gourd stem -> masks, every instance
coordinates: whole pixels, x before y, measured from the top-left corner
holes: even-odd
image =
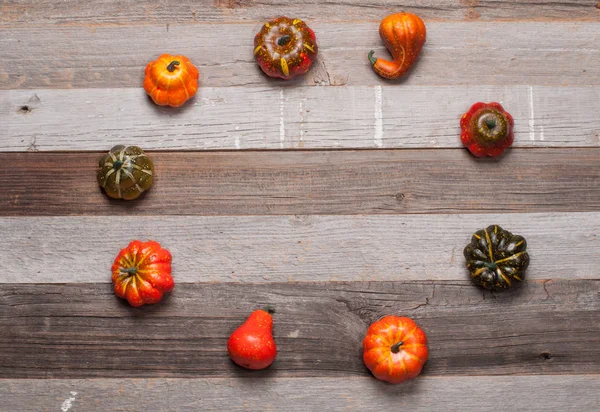
[[[135,267],[131,267],[129,268],[121,269],[119,270],[123,273],[127,273],[133,275],[135,275],[137,271],[137,268]]]
[[[116,160],[113,164],[113,168],[116,170],[120,169],[122,167],[123,163],[124,162],[120,160]]]
[[[275,313],[275,308],[269,304],[265,306],[263,310],[268,313],[271,314]]]
[[[373,55],[374,55],[374,51],[372,50],[371,50],[368,55],[368,58],[371,63],[371,64],[375,65],[375,64],[377,60]]]
[[[495,128],[496,126],[496,121],[493,119],[488,119],[490,118],[486,119],[485,118],[485,123],[488,128],[491,129]]]
[[[167,66],[167,70],[170,72],[173,72],[175,70],[175,66],[179,65],[181,63],[178,61],[173,61]]]
[[[287,44],[289,41],[291,37],[291,36],[286,34],[278,39],[277,43],[279,46],[283,46]]]
[[[400,346],[401,346],[405,343],[402,341],[395,344],[391,347],[391,352],[394,353],[398,353],[400,350]]]

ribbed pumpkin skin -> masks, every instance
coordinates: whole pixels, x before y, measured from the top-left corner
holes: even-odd
[[[131,200],[136,198],[151,187],[153,182],[154,166],[150,158],[144,153],[142,149],[136,146],[132,146],[116,145],[108,153],[100,158],[99,163],[99,170],[97,174],[97,179],[99,184],[105,191],[109,197],[117,199]]]
[[[142,242],[138,240],[134,240],[125,248],[120,251],[111,268],[114,291],[118,297],[126,299],[131,306],[137,307],[146,304],[158,303],[166,292],[170,292],[174,286],[174,281],[171,274],[172,270],[171,265],[172,257],[169,251],[162,248],[158,242],[152,241]]]
[[[256,35],[254,41],[254,55],[257,62],[266,75],[288,80],[305,73],[309,70],[318,53],[318,48],[315,34],[304,21],[283,16],[266,23]]]
[[[373,51],[369,55],[369,59],[373,62],[373,67],[376,73],[381,76],[388,79],[397,79],[406,73],[412,66],[415,62],[426,40],[426,28],[424,22],[417,16],[410,13],[402,12],[387,16],[380,22],[379,35],[394,59],[390,61],[379,58],[375,60],[372,56]]]
[[[376,378],[393,384],[397,384],[409,379],[417,377],[428,359],[427,337],[424,331],[409,317],[386,316],[371,324],[363,341],[363,359],[365,364]]]
[[[501,290],[510,288],[517,281],[523,281],[525,277],[525,271],[529,264],[529,256],[527,252],[527,242],[522,236],[514,235],[497,225],[491,225],[485,229],[475,232],[470,243],[465,247],[464,252],[467,267],[471,274],[473,282],[487,289],[494,290]]]
[[[151,62],[146,65],[144,83],[143,85],[146,92],[157,105],[164,106],[178,107],[182,105],[196,94],[198,87],[199,71],[191,62],[187,57],[180,55],[175,56],[167,54],[163,54],[156,60]]]

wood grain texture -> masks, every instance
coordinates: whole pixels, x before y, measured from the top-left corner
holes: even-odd
[[[176,110],[156,107],[142,89],[126,88],[119,89],[29,90],[0,91],[0,115],[4,120],[0,135],[0,151],[54,151],[103,150],[123,141],[149,149],[190,150],[250,149],[397,148],[461,148],[459,118],[475,101],[500,101],[516,120],[514,147],[600,147],[600,118],[588,114],[600,112],[600,87],[487,86],[405,86],[398,88],[391,86],[348,86],[343,87],[294,87],[290,88],[248,87],[203,88],[189,105]]]
[[[199,68],[201,87],[225,86],[338,85],[386,85],[391,83],[375,74],[367,58],[368,50],[376,50],[376,57],[387,55],[378,34],[378,22],[345,24],[321,23],[311,24],[317,34],[320,58],[309,73],[301,78],[287,83],[266,78],[253,60],[253,36],[262,27],[260,23],[227,25],[219,24],[116,26],[72,26],[0,28],[0,89],[79,88],[96,88],[141,87],[145,65],[163,51],[187,55]],[[581,86],[600,85],[600,45],[595,41],[600,35],[600,25],[596,23],[500,22],[430,22],[427,27],[429,37],[413,72],[395,85],[542,85]]]
[[[278,152],[275,156],[269,152],[159,152],[150,154],[156,169],[154,186],[138,200],[129,202],[112,200],[103,194],[96,181],[96,167],[100,153],[0,153],[0,216],[64,215],[155,215],[340,214],[469,213],[596,211],[600,208],[600,148],[581,149],[542,149],[512,150],[506,156],[496,159],[476,159],[465,150],[435,149],[431,150],[327,151]]]
[[[423,376],[458,375],[526,375],[568,373],[600,373],[600,281],[587,280],[567,281],[532,281],[506,293],[488,293],[466,281],[440,282],[359,282],[240,284],[179,284],[162,304],[135,309],[114,295],[111,284],[0,284],[0,326],[4,332],[0,337],[0,378],[157,377],[318,376],[368,376],[362,360],[362,342],[368,324],[387,314],[409,315],[427,332],[430,355]],[[276,307],[274,334],[278,347],[278,358],[269,369],[259,372],[242,370],[229,361],[226,350],[227,336],[254,310],[267,304]]]
[[[600,235],[600,212],[593,213],[424,215],[388,216],[243,216],[236,217],[147,216],[142,219],[135,216],[111,217],[108,225],[106,217],[50,217],[0,218],[0,259],[3,267],[0,273],[0,283],[85,283],[109,281],[110,267],[118,252],[134,239],[154,239],[170,250],[173,256],[174,276],[177,282],[244,282],[443,280],[466,280],[468,276],[462,252],[474,232],[495,223],[527,238],[531,260],[526,279],[600,279],[600,256],[597,252]]]
[[[0,395],[7,410],[25,412],[55,412],[66,403],[71,406],[70,411],[120,411],[141,412],[150,411],[163,412],[199,410],[208,411],[245,411],[250,410],[273,411],[324,411],[407,410],[415,412],[461,412],[465,411],[492,412],[509,412],[524,410],[531,412],[561,411],[566,412],[595,412],[600,398],[600,375],[546,375],[542,376],[515,376],[507,377],[487,376],[419,377],[400,386],[387,385],[368,377],[320,378],[273,378],[145,379],[0,380]]]
[[[285,15],[318,21],[379,20],[388,14],[402,10],[415,13],[426,19],[478,20],[509,19],[525,19],[596,20],[598,16],[595,0],[566,0],[549,2],[542,0],[512,0],[499,2],[490,0],[408,0],[398,4],[373,0],[349,0],[326,2],[311,0],[299,2],[283,2],[276,0],[211,0],[206,1],[180,0],[174,3],[155,2],[148,0],[136,1],[130,0],[124,1],[110,0],[99,3],[92,8],[83,6],[75,0],[57,2],[24,0],[4,0],[0,19],[0,25],[10,27],[25,23],[34,24],[77,24],[170,23],[265,21],[277,15]]]

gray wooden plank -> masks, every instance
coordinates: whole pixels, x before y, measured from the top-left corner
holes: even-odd
[[[598,15],[595,1],[585,0],[564,0],[552,3],[538,0],[513,0],[498,2],[487,0],[464,1],[452,0],[403,1],[402,5],[374,0],[349,0],[326,2],[315,0],[287,3],[271,0],[257,2],[249,0],[221,0],[200,2],[191,0],[180,0],[174,3],[153,2],[149,0],[135,1],[106,0],[90,7],[75,0],[60,1],[4,0],[0,24],[9,27],[25,23],[32,24],[77,24],[172,23],[260,21],[265,21],[278,14],[320,21],[378,20],[387,14],[402,10],[416,13],[426,19],[478,20],[507,19],[527,19],[596,20]]]
[[[170,250],[174,259],[174,276],[177,283],[194,282],[244,282],[440,280],[464,280],[468,278],[462,251],[475,231],[495,223],[527,238],[531,259],[527,278],[541,280],[555,278],[578,279],[600,279],[600,256],[597,252],[597,244],[600,233],[600,212],[591,213],[432,215],[376,216],[247,216],[236,217],[147,216],[142,219],[134,216],[93,217],[89,216],[0,218],[0,258],[3,268],[0,272],[0,283],[81,283],[110,281],[110,266],[119,251],[134,239],[155,239]]]
[[[398,386],[387,385],[367,377],[348,377],[343,379],[321,378],[272,378],[148,379],[78,379],[60,380],[16,379],[0,380],[0,395],[7,410],[40,412],[62,410],[67,412],[90,411],[187,411],[192,410],[219,411],[245,411],[250,410],[273,411],[311,411],[410,410],[414,412],[461,412],[465,411],[496,412],[523,410],[530,412],[562,411],[567,412],[594,412],[600,399],[600,375],[543,375],[506,377],[488,376],[443,377],[433,378],[424,376]]]
[[[189,106],[176,110],[155,107],[142,89],[129,88],[113,89],[49,89],[0,91],[0,114],[4,120],[0,136],[0,151],[49,151],[104,150],[125,141],[149,149],[191,150],[367,148],[461,148],[459,118],[475,101],[500,101],[515,119],[515,147],[600,147],[600,119],[588,114],[600,112],[600,87],[490,86],[405,86],[401,88],[390,86],[346,86],[342,87],[251,87],[203,88]]]
[[[116,26],[77,26],[0,28],[0,89],[141,87],[144,66],[162,52],[184,53],[199,66],[201,87],[282,85],[283,81],[267,80],[255,63],[252,55],[254,34],[260,29],[260,23],[238,24],[203,24]],[[428,39],[414,71],[395,85],[520,85],[556,85],[587,86],[600,84],[600,45],[595,41],[600,35],[600,25],[596,23],[574,22],[432,22],[428,23]],[[366,56],[369,50],[374,49],[377,57],[387,55],[378,34],[378,23],[351,23],[312,23],[317,34],[320,59],[305,77],[286,84],[321,85],[375,85],[392,84],[374,73]]]
[[[368,372],[362,361],[362,342],[368,324],[387,314],[410,316],[427,332],[430,355],[423,376],[462,375],[528,375],[566,373],[599,374],[600,368],[600,280],[554,280],[526,282],[522,287],[504,293],[489,293],[467,281],[270,283],[266,284],[199,283],[179,285],[161,304],[135,309],[114,295],[111,284],[0,284],[0,329],[0,378],[154,377],[315,376],[367,376]],[[226,342],[229,335],[251,311],[268,304],[275,306],[274,337],[278,345],[278,358],[269,369],[256,373],[236,367],[227,357]]]
[[[354,214],[559,212],[582,212],[599,210],[600,148],[540,149],[513,149],[502,158],[490,159],[475,158],[465,149],[346,151],[283,151],[276,154],[267,151],[195,152],[155,152],[151,154],[156,169],[154,186],[138,200],[130,202],[112,200],[103,194],[96,181],[97,163],[101,153],[90,152],[70,153],[0,153],[0,216],[67,215],[231,215]]]

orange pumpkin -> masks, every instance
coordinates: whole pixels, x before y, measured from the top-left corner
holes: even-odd
[[[152,241],[142,242],[138,240],[134,240],[125,248],[120,251],[111,268],[115,294],[119,297],[127,299],[130,305],[135,307],[150,304],[158,303],[166,292],[170,292],[175,285],[171,274],[172,270],[171,265],[172,257],[169,251],[162,248],[158,242]]]
[[[145,70],[144,89],[151,97],[154,102],[158,105],[176,107],[180,106],[195,95],[198,88],[198,82],[199,74],[198,70],[190,61],[187,57],[180,55],[174,56],[167,54],[163,54],[156,60],[148,63]]]
[[[379,33],[386,47],[392,55],[393,60],[389,61],[373,57],[374,51],[370,51],[368,56],[376,73],[384,78],[395,79],[406,73],[415,62],[426,40],[426,29],[422,20],[417,16],[410,13],[402,12],[385,17],[380,24]]]
[[[400,383],[419,375],[428,358],[427,339],[425,334],[412,319],[406,317],[386,316],[370,325],[363,343],[363,359],[365,364],[376,378],[394,384]]]

